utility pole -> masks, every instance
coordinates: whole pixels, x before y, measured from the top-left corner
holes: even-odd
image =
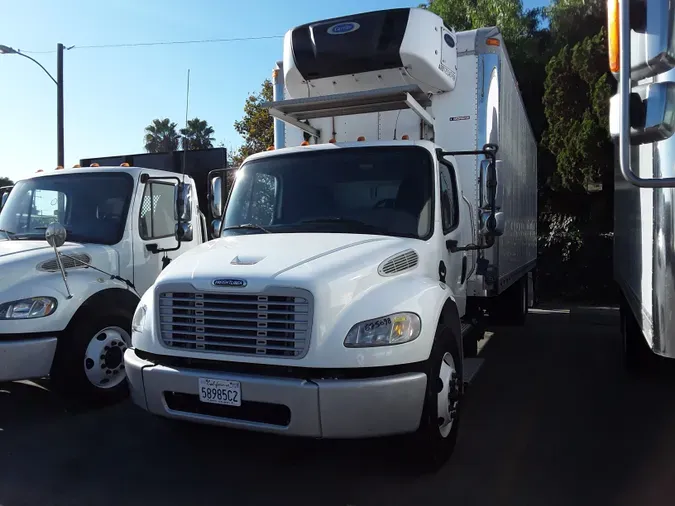
[[[57,162],[58,166],[64,167],[65,152],[64,143],[64,119],[63,66],[63,59],[64,45],[58,42],[57,47],[57,128],[57,151],[58,149]]]

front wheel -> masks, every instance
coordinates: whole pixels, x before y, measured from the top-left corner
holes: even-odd
[[[416,462],[421,470],[434,473],[447,462],[454,450],[458,434],[460,417],[461,383],[462,379],[461,364],[457,343],[450,329],[443,325],[439,325],[430,357],[427,364],[427,384],[424,407],[419,428],[409,440]]]
[[[50,377],[57,390],[66,395],[89,404],[109,404],[119,401],[128,395],[128,390],[123,355],[131,340],[131,316],[117,313],[94,316],[81,316],[71,323],[59,341]]]

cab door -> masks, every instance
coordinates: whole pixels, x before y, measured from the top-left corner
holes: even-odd
[[[176,204],[177,196],[177,181],[173,178],[153,178],[144,183],[139,184],[140,197],[134,200],[139,203],[135,207],[134,246],[133,264],[134,276],[134,283],[138,292],[141,296],[153,283],[162,270],[182,253],[198,243],[200,235],[199,230],[193,230],[193,236],[190,241],[181,241],[180,246],[176,236],[176,231],[178,220]],[[194,222],[194,212],[189,222]]]
[[[446,158],[439,166],[439,172],[440,208],[443,233],[442,260],[445,267],[445,282],[452,291],[460,316],[464,316],[466,309],[466,284],[468,260],[466,251],[452,252],[448,245],[464,246],[467,240],[462,231],[461,223],[467,220],[460,220],[460,201],[461,197],[458,190],[457,177],[454,165]],[[443,273],[439,271],[440,277],[443,277]],[[469,215],[467,219],[473,219]]]

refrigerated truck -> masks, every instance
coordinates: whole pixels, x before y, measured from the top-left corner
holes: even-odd
[[[132,346],[124,354],[134,402],[147,411],[168,418],[289,435],[332,438],[352,438],[404,434],[420,457],[412,462],[436,467],[451,455],[457,435],[464,385],[477,369],[476,342],[482,314],[488,310],[495,319],[522,325],[527,314],[528,282],[536,260],[537,188],[536,145],[500,31],[494,27],[456,33],[431,12],[415,8],[379,11],[320,21],[295,28],[285,34],[282,63],[275,68],[275,100],[265,105],[275,118],[275,146],[244,160],[222,213],[221,191],[212,191],[212,206],[221,219],[220,238],[192,250],[168,266],[141,300],[133,320]]]
[[[609,0],[608,5],[608,32],[610,69],[618,81],[618,93],[610,99],[610,131],[616,141],[614,217],[614,272],[621,294],[621,325],[625,364],[630,371],[640,373],[649,370],[654,364],[655,355],[675,359],[675,181],[675,119],[673,112],[675,105],[675,36],[673,23],[674,9],[666,0],[648,0],[638,3],[621,0]]]

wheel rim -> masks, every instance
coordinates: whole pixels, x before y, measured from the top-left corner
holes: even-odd
[[[90,341],[85,353],[84,362],[84,370],[89,382],[97,388],[110,389],[122,383],[126,377],[124,366],[123,354],[130,342],[130,336],[123,328],[112,326],[100,330]]]
[[[442,359],[439,376],[442,386],[441,390],[437,396],[438,424],[440,433],[443,438],[447,437],[450,433],[457,419],[460,392],[459,387],[459,378],[455,367],[455,363],[451,353],[446,353]]]

